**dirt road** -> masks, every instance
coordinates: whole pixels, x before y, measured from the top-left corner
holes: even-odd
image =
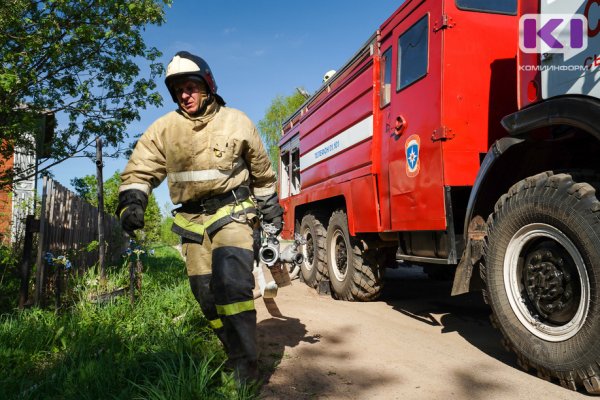
[[[417,267],[406,270],[392,270],[386,281],[386,288],[380,300],[370,303],[353,303],[337,301],[328,296],[322,296],[296,280],[291,287],[281,288],[275,301],[257,300],[261,370],[267,381],[262,390],[262,397],[269,400],[282,399],[483,399],[488,400],[523,399],[589,399],[593,397],[567,390],[522,371],[517,365],[515,357],[501,346],[499,333],[490,326],[488,309],[478,293],[449,297],[451,283],[427,280]]]

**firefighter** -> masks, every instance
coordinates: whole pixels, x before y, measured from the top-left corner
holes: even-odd
[[[256,317],[253,298],[254,278],[252,272],[254,259],[253,234],[259,211],[263,221],[272,224],[281,232],[283,209],[279,206],[276,191],[276,178],[266,151],[254,125],[244,113],[225,106],[225,101],[217,92],[217,85],[208,65],[201,57],[182,51],[176,54],[167,67],[165,83],[178,108],[155,121],[140,138],[122,175],[122,184],[119,189],[119,204],[117,212],[124,230],[130,232],[144,227],[144,213],[151,190],[167,178],[172,203],[182,205],[174,211],[173,231],[182,236],[182,250],[186,258],[186,267],[191,289],[210,325],[223,344],[236,380],[240,382],[257,379]]]

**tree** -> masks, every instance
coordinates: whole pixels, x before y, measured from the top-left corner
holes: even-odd
[[[156,49],[147,47],[142,38],[142,31],[146,25],[164,23],[164,5],[171,5],[171,0],[5,0],[0,8],[0,111],[0,155],[7,158],[12,155],[16,146],[29,152],[36,152],[36,144],[30,133],[40,131],[40,115],[62,115],[67,123],[62,127],[55,127],[53,140],[38,162],[38,170],[42,171],[88,149],[99,135],[107,145],[117,149],[126,135],[125,128],[131,122],[139,119],[139,110],[151,105],[158,106],[163,100],[156,90],[154,79],[162,74],[164,66],[156,61],[162,54]],[[16,173],[22,178],[32,176],[35,170],[35,165],[29,171],[2,171],[0,178],[6,185]],[[146,79],[140,78],[140,64],[149,63]]]
[[[145,226],[143,230],[146,242],[159,242],[161,235],[161,228],[162,216],[154,194],[151,194],[149,198],[145,213]],[[91,204],[97,207],[98,203],[97,188],[97,180],[95,175],[87,175],[81,178],[75,178],[71,180],[71,184],[77,194]],[[119,187],[121,183],[120,171],[116,171],[109,179],[104,182],[104,200],[105,212],[111,215],[115,215],[117,209],[119,198]]]
[[[283,123],[303,104],[306,99],[300,90],[295,93],[286,97],[278,95],[273,99],[263,119],[258,122],[258,129],[269,154],[269,155],[273,167],[277,172],[278,168],[279,150],[278,143],[281,137],[282,127]]]
[[[151,194],[149,198],[148,204],[145,213],[145,225],[143,229],[145,236],[145,241],[148,243],[156,243],[160,241],[161,235],[161,228],[162,216],[157,202],[154,194]]]
[[[98,207],[98,198],[97,177],[94,175],[87,175],[81,178],[74,178],[70,182],[77,194],[93,206]],[[104,182],[104,200],[105,212],[108,214],[114,215],[118,205],[118,191],[121,181],[120,172],[116,171],[111,177]]]
[[[173,224],[174,218],[168,215],[169,216],[164,217],[161,223],[160,232],[160,241],[165,244],[173,246],[181,243],[181,239],[180,236],[173,232],[171,228]]]
[[[87,175],[81,178],[75,178],[71,180],[71,184],[78,195],[92,205],[96,206],[96,208],[98,204],[97,199],[97,179],[95,175]]]

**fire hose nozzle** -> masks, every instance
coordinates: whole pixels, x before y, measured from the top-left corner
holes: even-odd
[[[268,267],[272,267],[278,260],[280,256],[279,248],[278,244],[271,243],[267,243],[260,247],[259,255],[260,261],[264,263]]]

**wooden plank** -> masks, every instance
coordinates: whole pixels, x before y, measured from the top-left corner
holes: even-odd
[[[50,251],[51,253],[54,248],[56,240],[55,239],[56,234],[55,223],[56,191],[56,184],[52,179],[52,184],[50,192],[50,199],[49,197],[50,202],[48,220],[48,230],[49,234],[47,243],[45,243],[46,251]]]
[[[120,221],[116,216],[105,214],[103,222],[100,221],[98,208],[94,207],[54,180],[44,177],[44,185],[42,199],[42,216],[39,226],[39,244],[35,262],[39,266],[36,272],[36,282],[35,301],[37,305],[43,300],[47,278],[47,268],[44,259],[46,253],[50,252],[56,257],[63,255],[69,257],[74,270],[80,273],[96,263],[99,257],[98,250],[89,253],[84,250],[91,241],[100,241],[99,234],[103,227],[105,234],[104,241],[109,242],[110,254],[116,257],[127,247],[125,235],[118,236],[115,232],[120,232]]]
[[[45,281],[45,264],[43,256],[44,254],[44,248],[47,232],[49,199],[48,194],[51,190],[52,184],[52,180],[49,180],[46,176],[43,179],[43,187],[41,208],[40,221],[40,229],[38,245],[38,250],[36,260],[36,283],[34,300],[36,305],[40,306],[43,302],[43,296],[44,292],[43,288]]]

